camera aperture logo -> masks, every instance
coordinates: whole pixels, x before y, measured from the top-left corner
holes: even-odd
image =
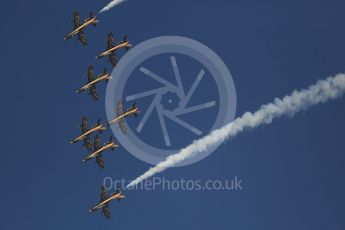
[[[139,116],[135,118],[129,118],[111,126],[113,133],[123,147],[130,153],[139,159],[151,164],[155,165],[164,160],[171,155],[177,153],[180,149],[213,130],[221,127],[234,119],[236,110],[236,89],[230,72],[224,63],[217,54],[203,44],[189,38],[174,36],[162,36],[145,41],[133,47],[120,61],[111,74],[112,79],[109,81],[106,92],[106,112],[109,121],[125,108],[137,108]],[[217,149],[217,145],[197,156],[186,161],[176,166],[182,166],[194,163],[208,156]],[[117,104],[121,108],[113,108]]]

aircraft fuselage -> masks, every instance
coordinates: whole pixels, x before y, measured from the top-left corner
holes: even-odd
[[[96,55],[96,59],[98,59],[109,55],[113,52],[117,50],[122,48],[131,47],[131,43],[130,45],[129,41],[125,41],[121,42],[115,46],[101,53],[97,56]]]
[[[78,93],[86,90],[90,88],[94,85],[101,81],[105,80],[107,81],[111,79],[109,78],[111,78],[109,73],[102,75],[99,77],[98,77],[94,80],[85,85],[81,88],[76,91]]]
[[[106,126],[105,128],[103,124],[99,124],[101,125],[98,125],[84,133],[76,138],[72,141],[70,143],[72,144],[82,140],[92,133],[94,132],[106,130]]]
[[[136,109],[131,109],[126,112],[123,114],[117,117],[111,121],[110,120],[109,125],[115,124],[116,123],[120,121],[128,116],[133,115],[131,114],[135,114],[139,112],[138,108],[134,108]]]

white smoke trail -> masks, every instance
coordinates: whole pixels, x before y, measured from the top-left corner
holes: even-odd
[[[214,145],[222,142],[231,137],[234,137],[245,129],[248,128],[253,128],[263,124],[270,124],[274,118],[277,118],[286,115],[291,116],[300,111],[317,104],[326,102],[326,101],[340,97],[345,91],[345,74],[339,74],[334,77],[330,77],[325,80],[321,80],[307,89],[299,91],[294,91],[291,95],[286,96],[282,99],[276,98],[273,103],[262,105],[260,109],[253,113],[247,112],[241,117],[226,125],[219,129],[213,131],[208,135],[194,142],[177,153],[170,156],[164,161],[151,168],[143,174],[127,185],[127,188],[134,186],[160,172],[198,154],[199,153],[205,151]]]
[[[99,15],[101,13],[109,10],[115,6],[120,4],[126,1],[127,0],[114,0],[112,1],[102,9],[99,11]]]

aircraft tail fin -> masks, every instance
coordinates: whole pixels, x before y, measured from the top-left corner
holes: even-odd
[[[102,124],[100,117],[97,121],[97,125],[102,125]],[[102,135],[103,132],[101,128],[99,131],[99,133],[101,133]]]
[[[124,200],[124,196],[122,194],[121,196],[116,199],[120,202],[123,198]]]
[[[136,102],[134,102],[132,106],[132,110],[137,110],[134,114],[134,115],[136,118],[139,114],[139,110],[137,109]]]
[[[90,20],[96,17],[93,13],[94,12],[90,12],[90,15],[89,20]],[[99,21],[100,20],[95,20],[92,24],[95,28],[96,26],[96,25]]]

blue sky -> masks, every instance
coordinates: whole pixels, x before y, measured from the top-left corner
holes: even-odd
[[[76,95],[75,90],[86,80],[84,76],[88,64],[94,64],[97,73],[107,65],[105,61],[95,61],[94,56],[103,49],[107,31],[112,31],[118,39],[127,33],[133,45],[157,36],[168,35],[180,35],[200,41],[216,52],[231,70],[237,93],[237,117],[247,111],[254,111],[261,105],[288,94],[293,90],[307,87],[317,80],[344,71],[345,45],[344,9],[345,2],[337,0],[327,1],[195,1],[131,0],[99,16],[101,21],[97,27],[86,29],[89,45],[86,49],[73,40],[63,41],[64,35],[71,30],[71,16],[74,9],[78,9],[83,19],[91,11],[98,12],[108,1],[14,1],[2,1],[0,52],[2,83],[1,95],[4,100],[2,114],[3,125],[0,175],[2,186],[0,192],[2,203],[0,229],[108,229],[115,228],[136,229],[140,228],[167,229],[344,229],[345,186],[344,181],[345,115],[344,98],[320,105],[291,118],[278,120],[271,125],[246,132],[223,144],[213,155],[191,166],[169,170],[160,175],[168,179],[230,179],[237,176],[243,180],[244,191],[128,191],[125,201],[111,205],[112,219],[106,222],[100,214],[90,214],[86,211],[98,201],[97,195],[104,177],[133,179],[149,168],[149,165],[135,158],[123,149],[106,154],[106,169],[101,171],[92,163],[82,165],[81,160],[87,152],[80,146],[67,143],[79,132],[78,127],[82,114],[87,115],[92,122],[99,118],[106,119],[104,101],[105,85],[99,86],[101,99],[95,104],[85,95]],[[104,142],[111,133],[107,132],[103,137]],[[158,138],[152,141],[157,145],[161,143]],[[208,114],[198,118],[207,120]],[[134,119],[129,125],[136,124]]]

